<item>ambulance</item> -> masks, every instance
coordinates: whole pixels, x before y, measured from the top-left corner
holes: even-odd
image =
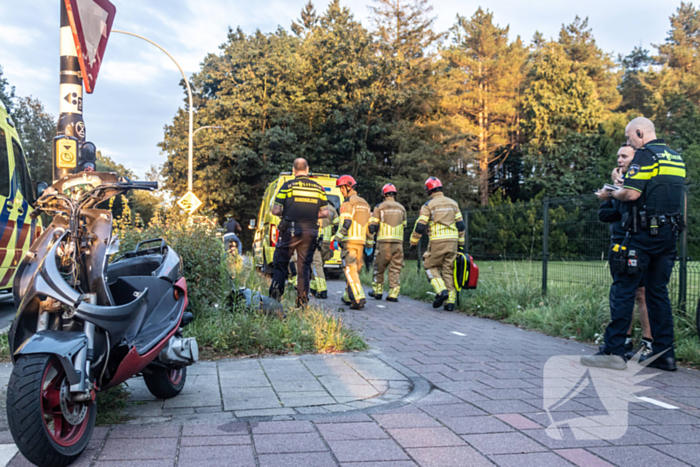
[[[0,101],[0,205],[2,209],[0,213],[0,294],[10,292],[16,269],[33,241],[40,235],[42,227],[40,218],[33,219],[29,216],[34,210],[32,206],[37,199],[36,188],[31,178],[16,128],[4,105]]]
[[[294,178],[292,172],[284,172],[271,183],[266,190],[259,211],[258,218],[250,221],[250,228],[255,230],[253,247],[256,265],[263,273],[271,275],[273,271],[272,266],[275,247],[279,236],[277,228],[281,219],[271,213],[275,198],[284,183]],[[337,175],[309,173],[309,178],[323,187],[329,203],[339,212],[340,206],[344,199],[339,189],[336,185]],[[336,279],[342,275],[340,251],[335,251],[333,255],[324,265],[324,269],[327,278]]]

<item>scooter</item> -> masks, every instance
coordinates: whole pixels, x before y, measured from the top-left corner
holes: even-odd
[[[42,212],[54,217],[52,223],[34,243],[22,260],[13,283],[14,300],[18,310],[8,336],[14,366],[7,391],[7,412],[10,431],[21,453],[31,462],[40,466],[65,466],[74,461],[87,446],[92,434],[97,415],[96,394],[118,385],[136,375],[142,375],[150,392],[160,399],[172,398],[183,390],[187,367],[198,360],[198,348],[195,338],[183,338],[182,329],[194,319],[187,311],[187,289],[181,258],[162,238],[140,242],[135,249],[110,262],[110,257],[119,251],[118,237],[112,235],[112,213],[97,207],[100,203],[134,189],[157,190],[157,182],[132,181],[112,173],[85,172],[66,176],[45,190],[37,202],[36,217]]]

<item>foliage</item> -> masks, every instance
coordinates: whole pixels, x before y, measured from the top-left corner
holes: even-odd
[[[56,119],[51,115],[47,113],[43,105],[39,100],[32,97],[17,98],[12,115],[15,123],[30,172],[35,182],[42,181],[48,183],[53,182],[53,155],[52,140],[56,133]]]
[[[10,86],[9,82],[3,75],[3,71],[0,65],[0,101],[11,114],[13,107],[13,101],[15,97],[15,90],[14,86]]]
[[[97,417],[96,424],[99,426],[109,426],[125,422],[131,418],[122,412],[129,404],[130,392],[127,388],[127,384],[123,383],[115,387],[97,393]]]
[[[366,348],[364,341],[352,330],[344,326],[342,320],[320,309],[312,308],[300,310],[292,309],[293,291],[284,297],[286,316],[277,313],[267,314],[258,310],[251,309],[241,302],[233,303],[229,298],[231,291],[240,287],[246,287],[258,292],[265,292],[267,288],[262,277],[252,268],[244,267],[243,263],[252,264],[251,258],[236,262],[225,254],[222,241],[216,234],[215,223],[210,217],[200,216],[189,218],[172,209],[162,216],[157,212],[146,228],[132,222],[128,201],[124,201],[123,216],[117,219],[115,231],[120,237],[121,253],[133,250],[139,241],[163,237],[181,256],[188,288],[189,310],[195,314],[195,320],[185,330],[186,334],[197,338],[205,356],[211,357],[242,354],[251,355],[274,353],[330,352],[362,350]]]

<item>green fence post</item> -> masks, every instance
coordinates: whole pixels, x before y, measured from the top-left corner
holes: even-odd
[[[463,214],[463,218],[465,225],[465,239],[464,248],[465,254],[468,254],[469,250],[469,211],[465,210]]]
[[[548,247],[549,225],[549,198],[545,197],[543,201],[543,247],[542,270],[542,292],[543,296],[547,294],[547,282],[548,260]]]
[[[680,248],[679,255],[680,259],[679,266],[679,287],[678,306],[682,312],[686,312],[687,292],[687,262],[688,256],[687,252],[688,230],[688,218],[687,214],[688,204],[688,187],[686,186],[682,195],[681,213],[684,219],[685,227],[681,233],[679,238]]]

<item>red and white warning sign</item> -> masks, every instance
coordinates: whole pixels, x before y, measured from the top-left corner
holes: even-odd
[[[95,85],[116,13],[116,7],[107,0],[64,0],[69,18],[79,60],[86,92],[90,93],[94,92]]]

